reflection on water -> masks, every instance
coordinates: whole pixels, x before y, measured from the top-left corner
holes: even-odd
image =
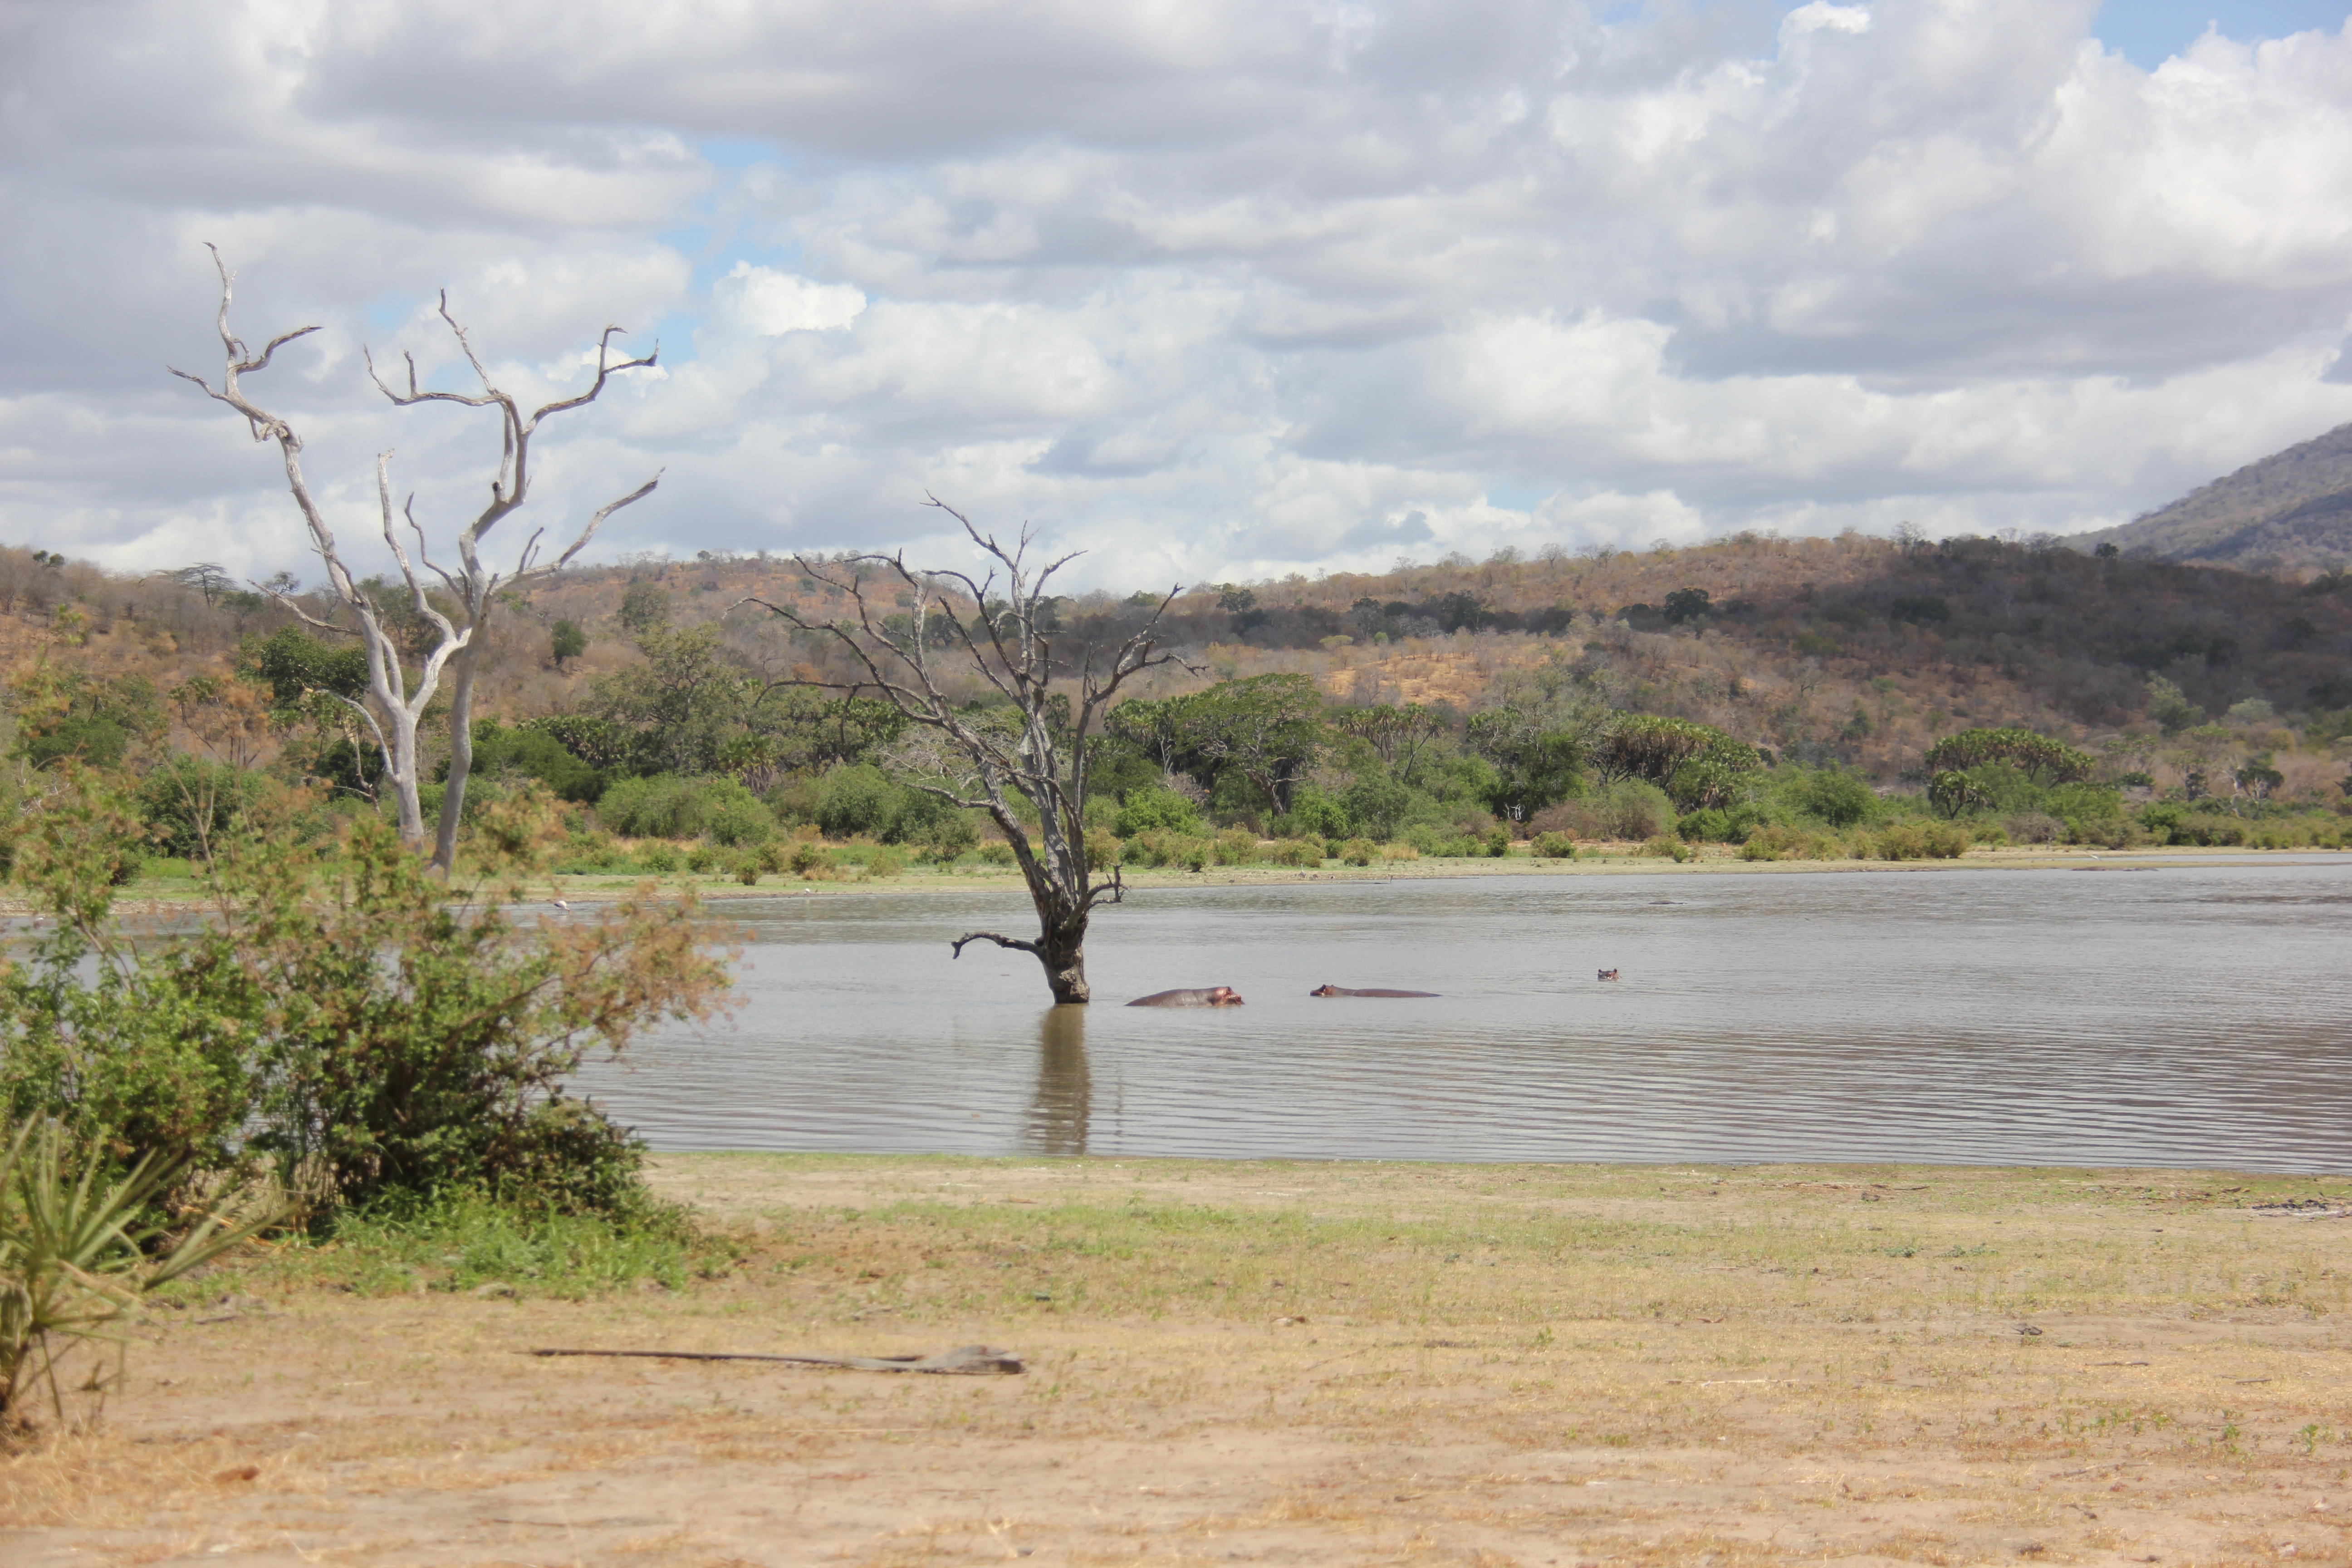
[[[1092,1092],[1086,1049],[1086,1006],[1065,1005],[1046,1008],[1040,1023],[1036,1086],[1024,1131],[1023,1152],[1045,1155],[1074,1155],[1087,1153],[1087,1125]]]
[[[1034,960],[976,947],[951,962],[947,940],[974,926],[1024,918],[1018,892],[788,896],[732,905],[745,950],[733,1022],[658,1033],[583,1084],[659,1147],[1506,1160],[1889,1160],[2344,1169],[2352,1110],[2352,858],[2266,858],[2178,868],[1727,876],[1510,877],[1386,883],[1305,882],[1145,890],[1098,915],[1088,951],[1095,1006],[1049,1009]],[[1152,990],[1233,984],[1247,1005],[1218,1010],[1128,1009],[1118,1004]],[[1320,1000],[1307,994],[1321,983],[1444,992],[1428,1001]]]

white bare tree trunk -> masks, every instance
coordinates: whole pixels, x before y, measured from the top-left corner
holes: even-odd
[[[657,353],[612,363],[608,345],[620,328],[607,326],[601,336],[595,378],[587,392],[525,412],[497,386],[442,296],[439,310],[481,384],[478,394],[422,391],[410,355],[405,392],[386,385],[369,359],[370,376],[396,407],[436,401],[498,409],[502,424],[502,454],[490,485],[491,502],[457,535],[458,566],[446,570],[431,560],[412,499],[395,510],[390,479],[390,450],[378,455],[377,476],[382,535],[398,566],[409,610],[431,627],[436,638],[411,680],[383,612],[353,577],[302,472],[300,438],[286,420],[254,405],[242,389],[240,377],[267,368],[278,348],[319,329],[310,326],[281,334],[252,355],[228,325],[234,277],[214,248],[222,289],[217,323],[226,360],[220,386],[184,371],[172,371],[245,416],[255,439],[278,444],[292,494],[336,599],[354,618],[369,660],[369,702],[350,702],[376,741],[393,792],[403,841],[421,848],[425,838],[420,802],[420,724],[446,674],[451,684],[449,771],[433,850],[433,864],[446,873],[452,864],[471,757],[469,720],[482,634],[496,604],[496,591],[560,569],[589,543],[606,517],[655,490],[659,476],[598,510],[558,557],[538,561],[539,531],[530,534],[513,570],[503,574],[484,565],[479,546],[491,529],[528,500],[530,444],[543,418],[594,402],[613,374],[655,364]],[[312,617],[285,594],[274,595],[313,627],[344,636],[355,629]],[[425,577],[428,572],[455,597],[454,616],[432,602]],[[400,536],[402,521],[417,541],[413,561]]]

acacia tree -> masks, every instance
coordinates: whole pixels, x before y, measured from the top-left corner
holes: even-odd
[[[320,329],[310,325],[278,335],[254,354],[229,327],[234,277],[216,249],[209,246],[222,283],[217,325],[226,358],[219,387],[187,371],[171,371],[246,417],[255,441],[276,441],[312,548],[325,564],[329,591],[353,617],[367,655],[369,702],[336,695],[363,721],[383,758],[385,781],[394,790],[402,842],[422,847],[419,724],[446,675],[449,684],[449,767],[431,864],[445,873],[451,867],[471,759],[470,710],[482,637],[499,592],[559,570],[588,544],[607,517],[655,490],[659,475],[596,511],[562,552],[551,561],[538,556],[543,530],[531,532],[511,570],[503,574],[484,564],[479,551],[488,533],[529,499],[530,443],[543,419],[595,402],[613,374],[655,364],[658,353],[613,362],[609,342],[622,329],[608,325],[600,335],[594,379],[585,392],[525,411],[513,396],[498,386],[441,294],[438,310],[480,384],[478,394],[422,390],[412,354],[408,355],[405,390],[387,384],[368,358],[370,379],[396,407],[441,401],[498,410],[502,428],[502,453],[489,483],[489,502],[457,536],[457,565],[450,570],[431,560],[412,496],[395,511],[389,471],[391,450],[379,454],[376,466],[381,532],[400,570],[400,602],[355,579],[300,468],[301,439],[288,421],[253,403],[241,387],[241,377],[268,368],[276,350]],[[413,682],[402,661],[400,621],[422,622],[428,640]],[[313,616],[281,585],[263,584],[273,596],[314,628],[348,637],[353,628]],[[455,602],[446,609],[428,594],[426,574],[438,580]],[[402,521],[417,539],[414,560],[401,539]]]
[[[901,553],[864,555],[831,562],[794,556],[802,574],[848,597],[850,616],[814,621],[789,606],[747,598],[800,630],[824,635],[848,654],[860,679],[798,683],[879,696],[912,727],[898,753],[914,788],[959,808],[985,811],[1004,834],[1033,900],[1041,926],[1035,940],[975,931],[952,942],[955,957],[971,942],[987,941],[1038,958],[1055,1003],[1084,1004],[1091,998],[1084,967],[1084,940],[1094,907],[1118,895],[1118,879],[1095,879],[1085,840],[1084,816],[1093,760],[1087,740],[1125,683],[1143,671],[1181,659],[1156,647],[1156,626],[1177,590],[1163,597],[1141,626],[1108,652],[1087,643],[1076,664],[1056,656],[1057,607],[1045,590],[1075,552],[1034,568],[1028,563],[1033,536],[1025,528],[1010,550],[946,503],[928,496],[926,503],[954,518],[991,563],[982,575],[911,568]],[[1009,705],[974,710],[953,694],[974,674]],[[879,566],[894,601],[902,591],[912,598],[911,611],[874,603],[865,567]],[[1034,828],[1015,811],[1014,795],[1030,802],[1038,817]]]

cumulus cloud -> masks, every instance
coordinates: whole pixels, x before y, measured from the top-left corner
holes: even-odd
[[[1637,14],[1570,0],[1216,0],[1106,7],[1060,0],[692,5],[658,0],[252,0],[234,9],[121,0],[14,12],[0,57],[0,535],[145,567],[204,554],[257,573],[300,563],[293,519],[238,425],[159,367],[215,365],[207,238],[238,265],[241,331],[321,323],[265,390],[305,423],[315,479],[363,521],[372,453],[394,445],[425,506],[457,512],[478,488],[486,435],[453,411],[394,413],[368,384],[359,349],[443,379],[465,371],[435,306],[443,289],[502,379],[551,396],[583,384],[584,350],[609,322],[664,362],[551,430],[540,506],[559,524],[666,467],[660,497],[614,520],[609,550],[937,544],[922,492],[1086,546],[1105,584],[1385,564],[1401,553],[1698,537],[1738,528],[2074,529],[2119,521],[2235,466],[2352,417],[2341,352],[2352,318],[2352,45],[2342,26],[2260,40],[2212,30],[2147,70],[2093,37],[2097,0],[1662,0]]]

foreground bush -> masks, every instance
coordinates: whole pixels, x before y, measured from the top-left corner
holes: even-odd
[[[690,903],[630,900],[564,921],[517,919],[520,885],[453,887],[372,816],[351,820],[339,842],[312,847],[260,829],[219,849],[198,873],[208,917],[200,928],[133,944],[112,918],[106,868],[142,829],[100,781],[85,780],[19,831],[19,874],[58,921],[22,961],[0,964],[0,1097],[12,1119],[55,1118],[76,1142],[127,1166],[145,1159],[190,1177],[234,1177],[266,1158],[288,1187],[331,1205],[363,1205],[393,1193],[468,1186],[568,1212],[625,1209],[642,1199],[635,1142],[563,1088],[589,1050],[616,1051],[656,1018],[700,1016],[729,982]],[[562,836],[542,796],[504,803],[470,852],[516,869],[533,868]]]

